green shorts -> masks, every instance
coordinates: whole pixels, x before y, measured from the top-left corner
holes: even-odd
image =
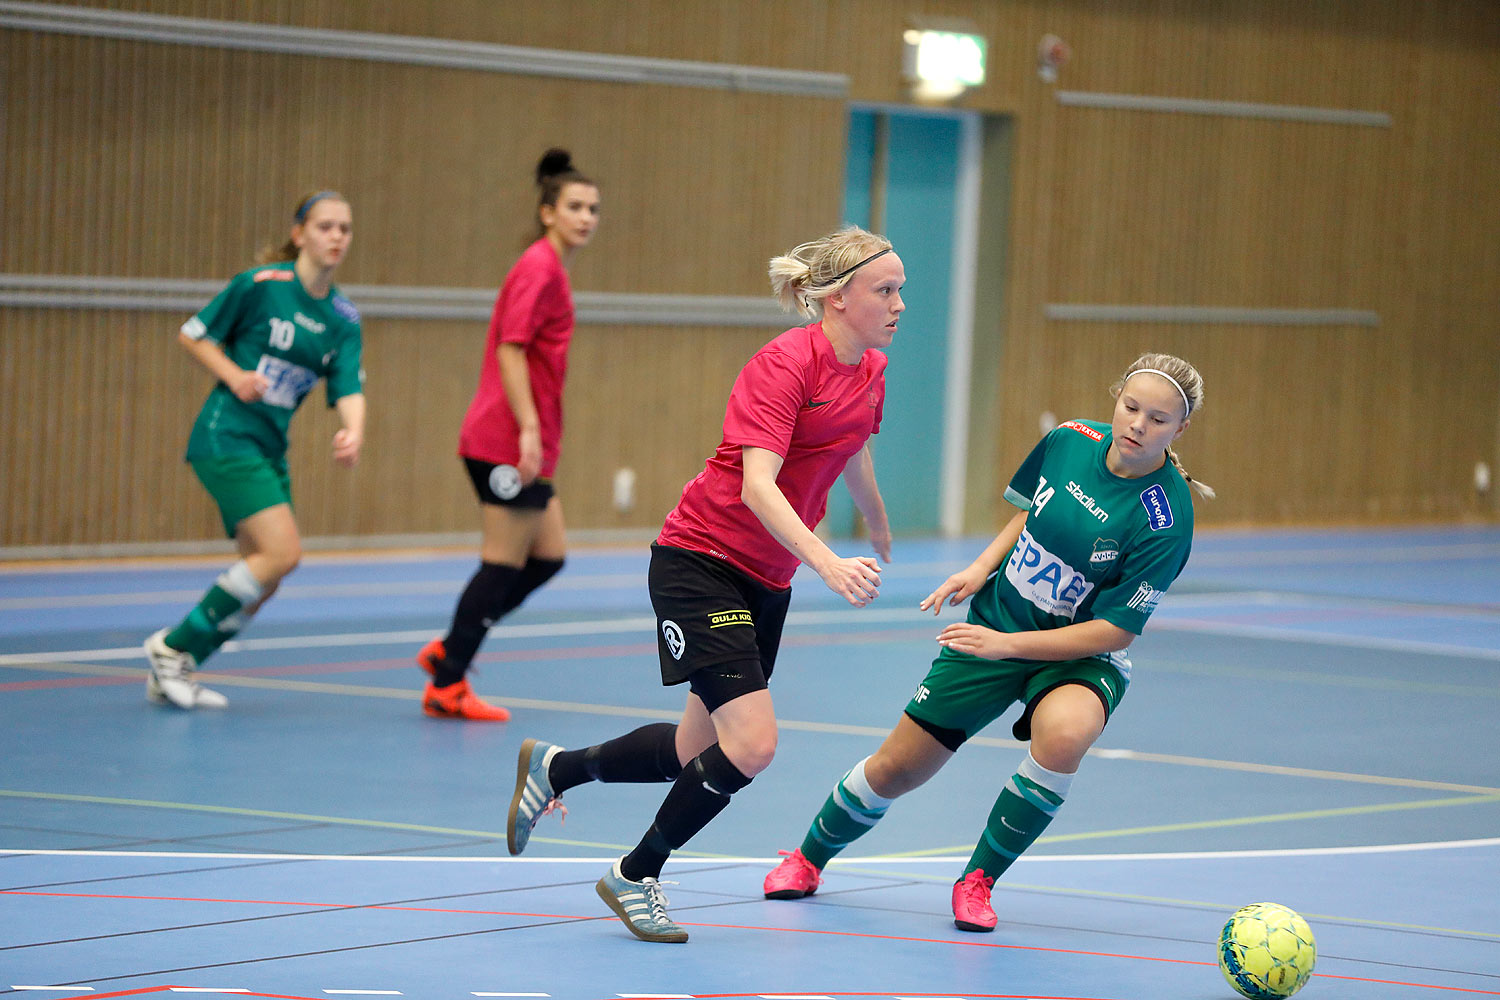
[[[245,518],[279,504],[291,504],[291,483],[285,456],[274,459],[255,453],[237,453],[218,457],[189,459],[193,470],[219,508],[226,534],[231,539],[235,537],[237,525]]]
[[[976,735],[1019,700],[1028,707],[1013,727],[1014,738],[1025,741],[1031,739],[1030,722],[1037,701],[1052,689],[1071,683],[1082,683],[1097,694],[1109,717],[1125,693],[1128,681],[1117,667],[1099,658],[1051,662],[989,660],[943,647],[904,711],[949,749],[956,751],[962,742]]]

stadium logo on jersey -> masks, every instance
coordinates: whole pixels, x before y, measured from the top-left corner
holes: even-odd
[[[1100,537],[1095,540],[1090,560],[1091,568],[1096,569],[1107,566],[1115,561],[1119,556],[1118,541]]]
[[[1049,551],[1032,537],[1029,531],[1023,530],[1005,569],[1006,578],[1020,595],[1045,613],[1070,619],[1074,617],[1078,606],[1095,587],[1083,574]]]
[[[1067,491],[1092,515],[1102,524],[1108,521],[1110,515],[1097,505],[1093,497],[1085,493],[1076,482],[1069,481],[1067,485]]]
[[[521,478],[518,471],[513,465],[499,464],[491,470],[488,480],[489,487],[496,497],[503,501],[513,500],[521,491],[522,487]]]
[[[334,294],[330,299],[332,306],[337,313],[349,322],[356,323],[360,322],[360,314],[354,305],[346,298],[339,294]]]
[[[1148,523],[1153,531],[1169,528],[1173,525],[1174,520],[1164,487],[1157,483],[1144,491],[1140,496],[1141,501],[1148,515]]]
[[[1070,429],[1076,431],[1097,442],[1102,441],[1104,435],[1100,431],[1079,422],[1070,420],[1059,425],[1060,427]]]
[[[312,332],[320,334],[324,332],[326,328],[324,324],[313,319],[298,311],[293,314],[295,322]]]
[[[257,271],[253,276],[253,281],[257,283],[265,281],[278,281],[285,282],[293,280],[295,274],[290,270],[273,267]]]
[[[1127,603],[1127,607],[1148,614],[1154,612],[1165,592],[1155,589],[1147,582],[1143,581],[1135,593]]]
[[[685,649],[685,637],[682,630],[673,620],[662,620],[660,628],[666,645],[674,660],[680,660]]]

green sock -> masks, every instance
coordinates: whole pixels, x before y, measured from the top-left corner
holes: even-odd
[[[239,611],[235,612],[220,620],[217,626],[213,643],[209,653],[216,652],[224,643],[233,638],[246,627],[256,611],[243,608]]]
[[[826,867],[829,860],[873,827],[885,814],[893,800],[876,795],[864,776],[866,759],[858,763],[835,787],[815,818],[800,848],[803,857],[820,870]]]
[[[1073,776],[1048,770],[1038,765],[1030,753],[999,795],[988,818],[986,827],[963,873],[966,877],[972,870],[981,869],[987,877],[998,878],[1042,833],[1063,803]]]
[[[222,573],[186,617],[164,638],[170,648],[190,654],[196,664],[201,664],[244,624],[244,618],[238,614],[244,606],[259,600],[263,588],[250,571],[243,559]],[[220,627],[226,624],[233,630],[223,635]]]

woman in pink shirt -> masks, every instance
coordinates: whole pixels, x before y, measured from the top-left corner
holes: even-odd
[[[770,764],[778,734],[767,683],[774,667],[795,568],[803,562],[850,605],[863,606],[878,595],[880,566],[869,556],[841,557],[815,535],[831,486],[841,473],[868,524],[875,553],[889,561],[891,539],[885,509],[876,483],[867,439],[878,431],[883,408],[885,356],[902,310],[903,265],[887,239],[850,226],[771,260],[769,276],[779,300],[815,321],[777,336],[751,358],[738,377],[728,400],[722,441],[701,474],[687,485],[652,549],[648,584],[658,624],[658,647],[663,683],[690,686],[680,724],[656,723],[576,752],[530,738],[522,744],[507,829],[510,853],[522,852],[537,818],[556,807],[564,790],[588,782],[673,782],[653,824],[635,849],[618,861],[595,888],[636,937],[650,941],[685,942],[688,933],[669,918],[659,879],[664,862],[726,806],[731,795]]]
[[[461,428],[459,450],[479,499],[482,522],[481,563],[459,599],[447,636],[431,640],[418,654],[418,664],[431,676],[421,699],[426,715],[443,718],[504,721],[510,713],[475,696],[465,675],[489,628],[562,569],[566,548],[563,514],[552,484],[562,433],[561,406],[568,351],[574,328],[574,308],[566,269],[574,254],[590,241],[599,221],[599,188],[575,167],[567,150],[549,149],[537,166],[539,235],[507,274],[492,313],[477,391]]]

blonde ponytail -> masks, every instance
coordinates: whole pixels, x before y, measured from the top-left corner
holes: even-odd
[[[784,310],[797,312],[809,319],[819,319],[823,311],[822,300],[842,289],[861,265],[894,249],[887,238],[850,225],[770,259],[768,272],[773,293]]]

